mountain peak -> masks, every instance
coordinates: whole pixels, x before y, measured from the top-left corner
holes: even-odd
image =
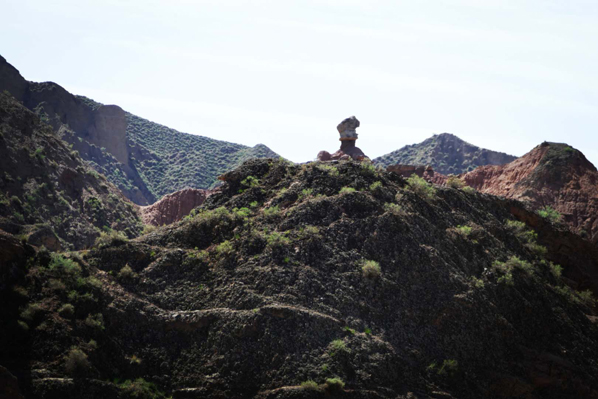
[[[374,162],[382,166],[387,166],[395,164],[416,165],[430,165],[437,171],[444,174],[458,174],[467,172],[484,165],[499,165],[514,161],[516,157],[503,153],[480,148],[465,141],[451,133],[436,134],[420,143],[406,146],[400,149],[375,159]]]

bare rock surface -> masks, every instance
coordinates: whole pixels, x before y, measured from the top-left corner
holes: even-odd
[[[180,220],[191,212],[191,210],[202,204],[211,193],[209,190],[187,188],[165,196],[159,201],[151,205],[140,208],[142,219],[145,224],[156,226],[168,225]]]

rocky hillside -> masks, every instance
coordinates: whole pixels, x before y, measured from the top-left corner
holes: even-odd
[[[597,291],[598,249],[578,236],[548,223],[521,203],[468,190],[434,187],[417,178],[406,179],[364,163],[346,162],[293,165],[273,160],[253,160],[221,177],[225,183],[185,220],[131,241],[115,240],[86,253],[65,255],[38,252],[9,237],[1,236],[0,302],[0,330],[5,332],[5,344],[0,347],[0,375],[14,391],[16,376],[21,393],[32,398],[118,397],[231,398],[596,398],[598,394],[598,331],[591,290]]]
[[[508,164],[500,166],[484,166],[464,175],[463,180],[469,185],[483,192],[529,202],[536,210],[548,206],[557,210],[562,216],[561,221],[567,223],[575,231],[588,238],[594,243],[598,242],[598,171],[585,157],[581,152],[565,144],[545,142],[520,158]]]
[[[435,135],[419,144],[409,145],[385,155],[374,159],[374,163],[381,166],[387,166],[396,164],[407,165],[418,165],[431,166],[435,171],[446,175],[464,173],[472,170],[479,166],[488,165],[500,165],[513,161],[517,157],[477,147],[462,140],[453,134],[444,133]]]
[[[54,250],[90,247],[101,233],[116,230],[123,231],[129,237],[137,236],[141,230],[142,224],[134,205],[124,198],[118,189],[95,171],[75,151],[70,149],[65,142],[59,139],[51,127],[9,95],[0,92],[0,229],[19,236],[37,246],[43,245]]]
[[[206,189],[216,184],[217,176],[237,166],[247,159],[258,157],[279,157],[263,144],[251,147],[179,132],[128,113],[115,105],[104,105],[81,96],[74,96],[53,82],[38,83],[26,81],[15,68],[0,56],[0,91],[6,90],[53,127],[96,171],[103,174],[120,189],[130,199],[140,205],[151,204],[165,195],[187,187]]]

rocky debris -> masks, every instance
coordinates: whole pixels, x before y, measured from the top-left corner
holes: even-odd
[[[144,223],[155,226],[161,226],[171,224],[180,220],[191,212],[191,210],[202,204],[211,193],[210,190],[195,189],[191,188],[187,188],[165,196],[159,201],[151,205],[140,208],[141,216]]]
[[[356,160],[364,160],[366,157],[364,153],[355,145],[358,135],[356,132],[356,128],[360,126],[360,122],[353,116],[342,121],[337,127],[337,129],[340,135],[341,147],[338,151],[332,154],[326,151],[320,151],[317,156],[318,161],[343,160],[347,160],[351,159]]]
[[[563,221],[576,232],[588,238],[594,243],[598,243],[598,173],[594,165],[589,162],[582,153],[565,144],[555,143],[543,143],[525,155],[508,164],[499,166],[483,166],[462,176],[463,180],[469,185],[482,192],[528,202],[535,210],[548,205],[563,214]]]
[[[387,166],[395,164],[410,165],[430,165],[437,172],[445,175],[465,173],[483,165],[499,165],[514,161],[516,157],[502,153],[480,148],[464,141],[452,134],[444,133],[433,136],[418,144],[409,145],[373,160],[376,165]]]

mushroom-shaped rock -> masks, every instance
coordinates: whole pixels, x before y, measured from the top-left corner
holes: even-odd
[[[336,127],[340,135],[340,141],[353,140],[357,140],[358,136],[356,132],[356,128],[360,126],[360,121],[354,116],[345,119]]]

